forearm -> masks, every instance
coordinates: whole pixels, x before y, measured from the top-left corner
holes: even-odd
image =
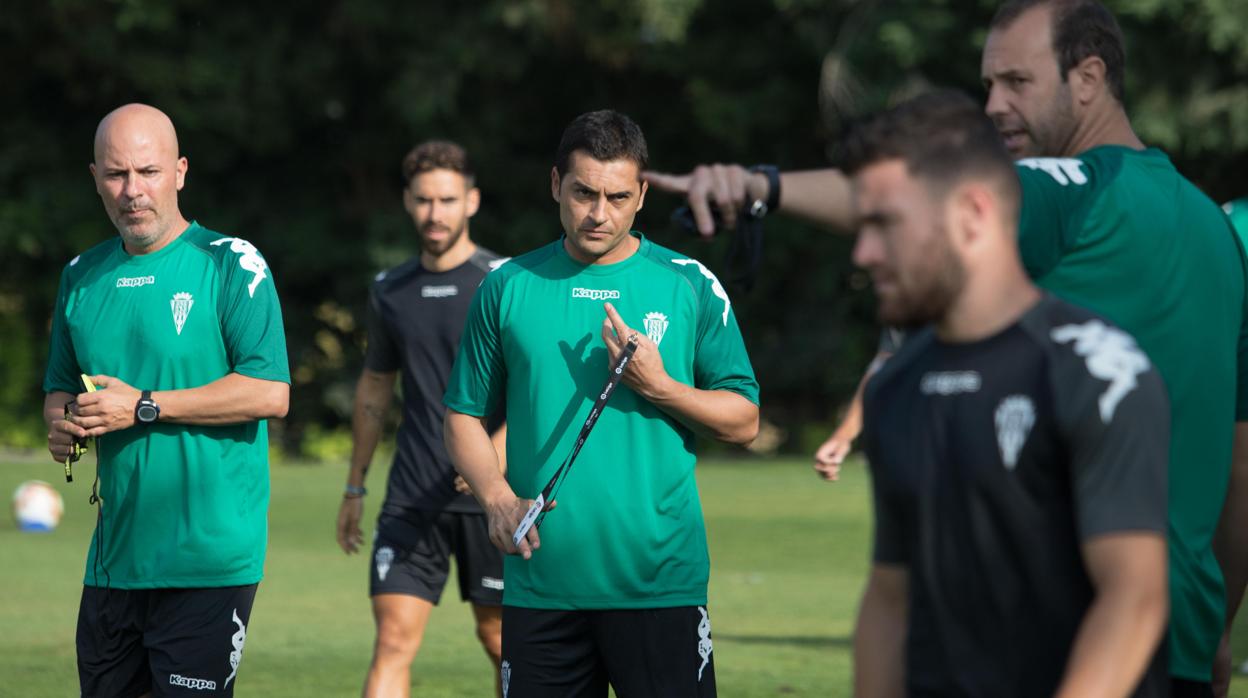
[[[448,408],[444,423],[444,437],[448,453],[458,473],[463,477],[482,506],[489,509],[490,504],[515,495],[500,469],[498,454],[482,418],[464,414]]]
[[[243,423],[263,419],[285,417],[289,402],[289,385],[282,382],[258,379],[232,373],[205,385],[190,389],[152,392],[152,399],[161,407],[159,421],[182,424],[205,425],[223,425]]]
[[[1098,545],[1107,553],[1095,559],[1087,551],[1084,556],[1095,588],[1095,596],[1079,628],[1057,696],[1061,698],[1127,696],[1133,691],[1161,642],[1168,615],[1168,595],[1165,538],[1159,534],[1122,533],[1104,536],[1100,541],[1085,545],[1086,550]]]
[[[53,422],[64,418],[64,406],[75,399],[75,395],[65,392],[55,391],[45,395],[45,400],[43,408],[43,418],[46,426],[50,429]]]
[[[848,178],[838,169],[828,169],[788,172],[781,173],[781,185],[780,212],[830,228],[839,233],[853,233],[852,199]]]
[[[1230,477],[1227,493],[1214,542],[1214,551],[1221,567],[1225,583],[1227,604],[1225,621],[1228,629],[1232,623],[1242,601],[1245,588],[1248,583],[1248,422],[1239,422],[1236,424]]]
[[[744,445],[750,443],[757,435],[759,424],[759,410],[757,406],[739,394],[725,390],[702,390],[679,382],[669,377],[661,386],[643,396],[653,404],[698,434],[729,443]]]
[[[505,475],[507,471],[506,448],[507,424],[504,422],[490,437],[498,459],[498,470]]]
[[[903,591],[886,589],[872,579],[868,584],[860,606],[854,637],[854,695],[858,698],[901,698],[905,692],[905,641],[908,619],[908,601]]]
[[[352,429],[352,449],[347,484],[356,487],[363,487],[368,469],[383,432],[385,420],[392,397],[395,373],[381,373],[364,369],[357,384],[353,406]]]

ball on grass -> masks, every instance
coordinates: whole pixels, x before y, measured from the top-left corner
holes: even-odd
[[[64,509],[63,498],[50,484],[37,480],[29,480],[20,484],[15,490],[12,500],[13,514],[19,530],[30,532],[47,532],[55,529],[61,519]]]

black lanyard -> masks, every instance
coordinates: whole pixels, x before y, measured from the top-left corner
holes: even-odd
[[[628,341],[611,370],[607,381],[594,403],[581,429],[570,453],[553,475],[531,506],[513,534],[513,543],[518,546],[531,527],[539,527],[546,516],[545,508],[548,502],[552,501],[593,428],[598,420],[608,400],[621,380],[625,368],[630,361],[637,347],[637,341],[634,336]]]

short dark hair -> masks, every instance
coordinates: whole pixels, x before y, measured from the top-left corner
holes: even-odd
[[[1070,70],[1090,56],[1098,56],[1106,65],[1106,81],[1113,96],[1120,103],[1124,103],[1126,54],[1123,33],[1112,12],[1096,0],[1010,0],[998,8],[989,26],[989,30],[1007,27],[1024,13],[1036,7],[1047,5],[1052,8],[1052,26],[1053,48],[1060,70],[1061,79],[1065,82]]]
[[[1015,168],[995,126],[977,102],[963,92],[952,90],[939,90],[919,96],[855,125],[844,139],[840,167],[850,176],[870,165],[889,160],[903,160],[911,175],[924,180],[932,192],[944,192],[968,176],[986,177],[996,183],[1009,208],[1015,215],[1021,202],[1021,188]]]
[[[607,109],[583,113],[572,121],[564,131],[556,152],[555,165],[561,178],[568,171],[571,154],[580,149],[595,160],[604,161],[626,159],[634,161],[640,170],[646,169],[648,162],[648,150],[645,138],[639,126],[625,114]]]
[[[474,186],[474,173],[465,149],[457,143],[441,140],[430,140],[417,145],[402,160],[402,173],[405,186],[410,185],[413,178],[419,174],[434,170],[443,169],[457,172],[463,176],[468,187]]]

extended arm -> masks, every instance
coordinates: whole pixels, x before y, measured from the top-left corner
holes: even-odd
[[[517,548],[511,536],[533,501],[518,497],[507,482],[500,468],[498,453],[487,430],[485,418],[464,414],[448,407],[444,424],[445,443],[455,468],[467,483],[487,514],[491,542],[505,553],[522,555],[527,560],[540,545],[537,527],[532,527]],[[553,501],[546,506],[553,508]]]
[[[1148,532],[1128,532],[1099,535],[1082,544],[1082,554],[1095,590],[1095,597],[1081,624],[1057,695],[1061,698],[1128,696],[1135,689],[1161,640],[1168,616],[1167,552],[1164,535]]]
[[[602,335],[613,365],[630,336],[636,335],[638,346],[622,377],[623,382],[653,404],[698,434],[726,442],[743,445],[750,443],[757,435],[759,424],[759,407],[738,393],[725,390],[702,390],[675,380],[666,371],[657,346],[643,333],[636,333],[627,326],[611,304],[606,303],[607,316],[602,327]]]
[[[1216,660],[1224,666],[1215,666],[1215,690],[1225,695],[1230,674],[1229,633],[1243,598],[1245,587],[1248,583],[1248,422],[1236,422],[1229,486],[1214,542],[1214,551],[1223,573],[1226,591],[1226,606],[1224,646]]]
[[[289,402],[289,385],[283,382],[258,379],[231,373],[198,388],[152,392],[152,398],[161,407],[159,421],[183,424],[206,425],[228,425],[270,418],[280,418],[286,415]],[[77,396],[78,410],[75,423],[85,428],[87,436],[94,437],[133,426],[135,422],[134,408],[140,397],[141,391],[114,377],[99,375],[89,377],[98,390]]]
[[[854,695],[860,698],[899,698],[904,695],[905,640],[907,632],[909,575],[906,566],[876,563],[872,567],[860,607],[854,637]]]
[[[652,172],[642,174],[652,187],[686,196],[700,233],[707,237],[715,233],[711,204],[716,206],[725,225],[732,228],[739,212],[755,200],[767,200],[770,193],[767,177],[763,174],[750,172],[740,165],[717,165],[700,165],[684,176]],[[853,217],[849,179],[837,169],[826,169],[780,173],[780,212],[844,233],[852,233]]]
[[[866,384],[891,353],[886,351],[879,351],[863,373],[840,424],[822,445],[816,451],[814,468],[825,481],[834,481],[838,479],[841,464],[850,451],[853,443],[862,430],[862,402]]]
[[[352,452],[346,484],[350,487],[362,488],[375,451],[383,431],[386,414],[392,399],[396,372],[379,372],[364,368],[357,384],[353,408],[352,429]],[[363,543],[363,533],[359,527],[363,508],[362,495],[344,495],[337,521],[337,539],[344,552],[355,553]]]

